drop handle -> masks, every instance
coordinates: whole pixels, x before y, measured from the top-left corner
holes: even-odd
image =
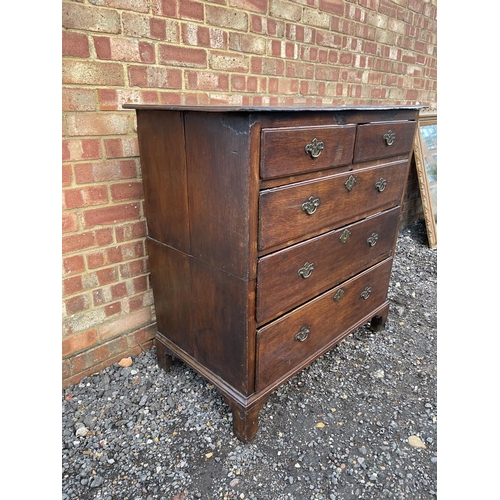
[[[315,266],[314,267],[314,263],[305,262],[303,266],[298,270],[298,275],[305,279],[309,278],[314,270]]]
[[[371,247],[375,246],[379,238],[379,235],[376,233],[372,233],[372,235],[371,236],[367,238],[367,244]]]
[[[296,333],[295,338],[294,336],[295,341],[304,342],[308,337],[310,333],[310,329],[306,327],[302,327],[299,332]]]
[[[387,180],[383,178],[381,178],[375,183],[375,187],[378,192],[383,192],[385,189],[387,185]]]
[[[367,300],[371,294],[372,290],[371,287],[365,287],[365,289],[361,292],[360,297],[364,299],[365,300]]]
[[[321,153],[324,148],[324,143],[320,141],[318,141],[316,137],[311,142],[305,146],[305,152],[313,159],[319,157]]]
[[[387,146],[391,146],[394,142],[396,138],[396,134],[391,130],[390,130],[385,134],[383,135],[383,139],[386,145]]]
[[[320,205],[320,199],[315,197],[311,195],[303,204],[302,202],[302,210],[308,214],[306,215],[311,215],[315,213],[317,209]]]

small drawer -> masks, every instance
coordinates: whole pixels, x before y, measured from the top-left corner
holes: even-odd
[[[342,339],[349,330],[370,320],[370,315],[385,302],[391,272],[392,258],[389,258],[357,276],[273,322],[257,331],[257,357],[256,390],[258,391],[281,378],[292,374],[308,364],[323,352]]]
[[[406,160],[325,177],[311,181],[305,181],[260,192],[259,209],[259,250],[273,251],[324,232],[368,216],[378,211],[399,205],[404,187],[408,161]]]
[[[313,126],[307,127],[263,129],[261,133],[261,150],[260,173],[261,178],[268,179],[331,168],[350,164],[352,159],[356,125],[347,125],[343,126],[333,125],[331,126]]]
[[[383,123],[377,123],[358,125],[353,161],[355,163],[382,158],[392,157],[409,153],[412,149],[415,126],[415,122],[385,122]]]
[[[372,265],[391,255],[398,225],[399,206],[361,221],[330,232],[261,258],[258,263],[257,282],[257,322],[261,323],[269,321],[353,276]]]

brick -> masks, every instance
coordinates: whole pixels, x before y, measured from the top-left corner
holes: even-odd
[[[93,36],[93,41],[97,56],[100,59],[130,62],[134,62],[155,63],[155,51],[152,43],[132,39],[128,39]]]
[[[179,43],[179,25],[178,21],[171,19],[162,19],[146,16],[128,13],[123,13],[123,35],[139,38],[149,38],[159,40],[163,40],[172,43]]]
[[[119,270],[121,278],[131,278],[137,276],[146,272],[146,267],[144,259],[140,259],[120,265]]]
[[[98,282],[99,285],[102,286],[108,285],[116,281],[117,281],[117,271],[115,267],[111,267],[109,268],[108,268],[96,271],[95,275],[96,275]]]
[[[341,48],[342,40],[341,36],[335,33],[325,32],[327,31],[318,30],[316,34],[316,41],[318,45],[328,47],[337,48]]]
[[[88,39],[87,35],[78,33],[63,31],[62,36],[62,56],[68,56],[84,58],[88,58],[90,55]]]
[[[127,341],[130,346],[133,346],[138,344],[143,345],[148,343],[153,341],[155,337],[156,333],[156,324],[151,324],[136,330],[127,335]]]
[[[204,21],[204,6],[202,2],[195,1],[191,0],[183,0],[178,3],[178,15],[181,19],[185,19],[194,20],[202,22]]]
[[[133,103],[158,104],[158,94],[156,91],[135,89],[117,89],[105,88],[103,89],[98,89],[97,93],[100,110],[120,110],[123,114],[123,104],[128,103]],[[130,116],[135,118],[135,112],[130,112]]]
[[[71,165],[67,164],[63,164],[62,167],[62,186],[65,187],[71,186],[73,177],[73,174]]]
[[[296,4],[282,0],[269,0],[269,13],[271,16],[280,18],[292,21],[300,21],[302,14],[302,7]]]
[[[104,182],[113,180],[117,180],[133,178],[137,176],[136,164],[134,160],[113,160],[94,163],[90,163],[78,164],[74,166],[75,180],[77,184],[84,184],[96,182]]]
[[[285,73],[287,77],[291,77],[309,79],[314,79],[314,65],[303,62],[287,61],[286,64],[286,71]]]
[[[62,340],[62,355],[67,356],[71,355],[89,348],[93,346],[97,343],[97,332],[94,328],[90,330],[73,335],[67,338]]]
[[[319,9],[323,11],[329,12],[337,16],[344,17],[344,7],[345,3],[344,0],[319,0]]]
[[[67,257],[63,259],[63,272],[65,276],[76,273],[80,273],[85,271],[85,262],[83,256],[79,255],[74,255],[76,256]]]
[[[108,195],[106,186],[93,186],[91,187],[70,189],[63,192],[64,196],[64,209],[68,210],[81,207],[103,204],[108,203]]]
[[[83,215],[84,228],[91,228],[100,225],[107,225],[139,218],[140,217],[139,204],[137,203],[129,203],[127,204],[123,204],[100,208],[90,209],[86,210]]]
[[[301,22],[309,26],[315,26],[321,28],[330,29],[330,15],[326,13],[313,9],[304,8]]]
[[[142,181],[136,182],[121,183],[110,185],[111,197],[113,201],[122,201],[136,199],[141,199],[144,197]]]
[[[246,72],[248,71],[249,63],[249,59],[245,56],[232,53],[222,52],[214,52],[214,51],[210,53],[209,65],[211,69],[223,71]]]
[[[62,284],[63,286],[63,296],[73,295],[80,292],[84,291],[83,283],[81,274],[78,276],[73,276],[69,278],[63,280]]]
[[[127,114],[109,113],[68,113],[66,116],[67,131],[69,136],[85,136],[87,135],[94,136],[127,134],[129,126],[129,117]]]
[[[104,145],[105,149],[106,157],[112,159],[116,158],[129,157],[135,157],[139,156],[139,150],[137,137],[125,137],[121,138],[104,139]]]
[[[236,10],[210,5],[206,5],[206,23],[215,26],[242,31],[247,31],[248,27],[248,14]]]
[[[87,295],[80,295],[78,296],[69,298],[64,302],[67,315],[72,315],[79,312],[89,309],[89,301]]]
[[[104,308],[106,316],[107,317],[109,317],[119,313],[122,311],[121,303],[119,302],[115,302],[115,303],[107,305]]]
[[[265,13],[267,12],[268,4],[268,0],[229,0],[229,6],[245,10],[248,10],[256,12]]]
[[[94,90],[82,88],[62,88],[62,111],[94,111],[97,109],[96,98],[96,94]]]
[[[207,64],[207,55],[205,50],[198,48],[182,47],[170,45],[159,45],[159,64],[187,67],[193,67],[206,68]]]
[[[62,214],[62,233],[76,232],[79,228],[77,216],[75,213],[64,213],[66,214]]]
[[[68,59],[62,61],[62,78],[63,84],[79,84],[105,86],[125,86],[124,69],[120,63],[109,63],[89,61],[83,61]]]
[[[146,291],[148,288],[148,280],[146,276],[138,276],[140,277],[136,277],[133,281],[134,292],[137,293]]]
[[[227,91],[229,88],[229,82],[228,75],[211,72],[202,72],[188,71],[186,75],[187,77],[187,88],[195,90],[214,90]]]
[[[63,237],[62,242],[62,246],[63,254],[70,253],[77,251],[81,251],[91,247],[95,246],[95,237],[93,232],[87,232],[79,234]]]
[[[151,316],[149,310],[143,309],[114,321],[113,322],[104,324],[99,326],[98,330],[99,340],[104,341],[117,336],[144,326],[151,321]]]
[[[115,236],[117,242],[122,242],[136,239],[140,238],[144,238],[147,234],[147,227],[146,223],[143,219],[142,221],[128,223],[120,226],[115,226]]]
[[[148,12],[149,8],[150,0],[89,0],[90,3],[94,5],[102,6],[119,9],[136,11],[141,12]]]
[[[185,23],[182,27],[182,39],[185,44],[195,46],[216,48],[223,49],[227,48],[227,33],[222,29],[196,25],[195,24]]]
[[[120,18],[119,13],[111,9],[93,7],[65,2],[62,7],[62,26],[65,28],[79,29],[87,31],[114,33],[116,34],[120,32]]]
[[[165,88],[178,89],[182,88],[182,71],[178,69],[173,69],[161,67],[143,66],[130,66],[129,71],[130,85],[133,86],[153,88]]]
[[[92,159],[97,159],[101,157],[101,148],[99,139],[67,139],[62,141],[63,161],[74,161]]]
[[[94,269],[105,265],[108,263],[105,261],[105,257],[103,253],[104,252],[99,251],[99,252],[87,254],[86,259],[87,265],[89,269]]]
[[[115,285],[111,286],[111,294],[112,300],[116,300],[127,296],[127,290],[126,283],[122,282]]]

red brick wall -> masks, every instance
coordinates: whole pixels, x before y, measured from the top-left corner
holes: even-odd
[[[338,105],[425,104],[436,110],[436,0],[68,0],[62,2],[63,206],[63,335],[62,339],[63,385],[70,384],[124,357],[151,347],[155,331],[155,318],[145,245],[146,228],[134,112],[120,109],[125,102],[208,104],[279,104]],[[406,220],[418,218],[418,186],[411,176],[405,206]]]

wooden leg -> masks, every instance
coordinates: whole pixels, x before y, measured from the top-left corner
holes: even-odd
[[[231,408],[233,417],[233,431],[236,436],[241,442],[246,443],[252,440],[255,436],[258,430],[258,415],[262,407],[268,399],[264,397],[251,407],[247,408],[237,402],[226,400]]]
[[[167,349],[162,342],[157,339],[156,341],[157,355],[158,365],[163,369],[168,372],[172,367],[172,361],[173,361],[171,353]]]
[[[378,314],[371,319],[370,325],[370,329],[375,332],[378,332],[384,329],[387,320],[389,308],[389,307],[388,303]]]

